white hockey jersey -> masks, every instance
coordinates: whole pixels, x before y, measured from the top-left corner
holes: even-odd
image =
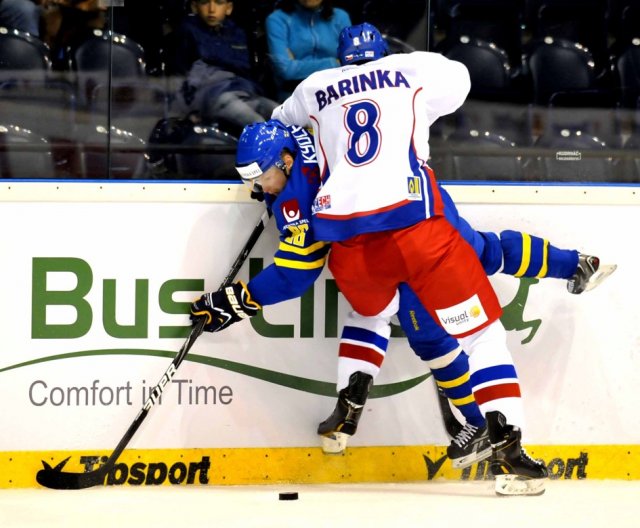
[[[271,116],[285,123],[313,128],[322,180],[322,186],[313,204],[314,226],[318,240],[333,241],[344,240],[359,234],[407,227],[436,214],[442,214],[441,200],[432,174],[426,165],[429,155],[429,126],[439,117],[453,112],[462,105],[470,89],[470,79],[466,67],[439,54],[427,52],[416,52],[389,56],[360,66],[353,65],[316,72],[300,83],[292,95]]]

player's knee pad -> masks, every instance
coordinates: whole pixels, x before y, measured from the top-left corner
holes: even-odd
[[[408,341],[414,353],[424,361],[428,362],[435,361],[440,361],[440,359],[455,351],[460,349],[458,341],[449,335],[445,333],[442,336],[436,339],[424,340],[413,334],[408,334]]]
[[[462,347],[458,346],[454,350],[438,355],[434,355],[429,359],[424,360],[431,371],[443,369],[449,366],[454,363],[462,351]]]

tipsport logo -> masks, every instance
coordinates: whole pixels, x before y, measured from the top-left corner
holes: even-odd
[[[578,456],[574,457],[554,457],[545,461],[549,474],[550,480],[567,479],[571,479],[582,480],[588,478],[589,452],[580,451]],[[461,470],[455,470],[460,472],[459,480],[466,481],[492,480],[493,476],[489,467],[489,458]],[[449,459],[446,455],[433,459],[428,454],[422,454],[425,465],[427,480],[433,480],[442,476],[442,472],[448,469],[445,465]]]

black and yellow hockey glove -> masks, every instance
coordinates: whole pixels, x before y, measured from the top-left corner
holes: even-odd
[[[191,319],[194,324],[199,318],[206,317],[204,331],[217,332],[226,328],[234,323],[251,317],[257,314],[262,307],[253,300],[245,284],[239,281],[217,291],[209,293],[203,295],[191,305]]]

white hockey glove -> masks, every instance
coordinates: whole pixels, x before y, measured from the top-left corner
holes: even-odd
[[[204,330],[210,332],[217,332],[226,328],[234,323],[251,317],[257,314],[262,307],[253,300],[245,284],[240,281],[214,292],[208,293],[203,295],[191,305],[191,319],[194,325],[199,318],[206,317]]]

